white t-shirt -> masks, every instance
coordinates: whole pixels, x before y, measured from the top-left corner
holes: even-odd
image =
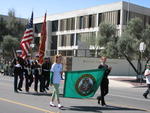
[[[150,75],[150,70],[148,69],[146,69],[144,75],[146,75],[148,76],[146,76],[146,83],[149,84],[150,84]],[[149,74],[149,75],[148,75],[146,74]]]
[[[18,68],[22,66],[20,64],[16,64],[15,67],[19,67]]]
[[[60,64],[54,63],[52,66],[50,71],[54,73],[53,76],[53,83],[56,84],[60,84],[61,77],[61,73],[59,72],[62,72],[62,64]]]

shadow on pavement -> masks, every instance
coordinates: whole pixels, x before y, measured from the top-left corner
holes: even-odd
[[[102,107],[104,106],[98,106],[100,107],[96,106],[76,106],[64,107],[60,110],[65,110],[69,111],[67,110],[82,112],[87,112],[85,111],[90,112],[95,112],[102,113],[102,111],[107,110],[111,110],[109,111],[113,110],[116,111],[120,111],[120,112],[125,110],[128,111],[126,110],[131,111],[144,111],[144,110],[133,108],[124,107],[112,106],[108,105],[106,106]]]
[[[19,92],[19,94],[29,95],[40,96],[51,96],[53,94],[49,93],[42,93],[38,92],[40,93],[30,92]]]
[[[37,96],[52,96],[52,93],[39,92],[38,93],[34,92],[19,92],[18,94],[30,95]],[[63,98],[63,94],[59,94],[59,96]]]

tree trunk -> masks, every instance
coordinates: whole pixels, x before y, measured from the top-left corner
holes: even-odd
[[[139,74],[139,72],[138,71],[130,60],[126,54],[122,52],[123,55],[132,67],[134,71],[135,71],[138,76]]]

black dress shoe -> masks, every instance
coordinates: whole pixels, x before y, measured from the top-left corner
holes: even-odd
[[[16,90],[13,92],[18,93],[18,91]]]
[[[101,96],[99,96],[97,97],[98,103],[99,104],[100,104],[101,98]]]
[[[147,95],[145,94],[143,94],[144,98],[147,98]]]
[[[108,107],[108,105],[106,104],[101,105],[104,107]]]
[[[106,106],[106,104],[104,103],[100,104],[103,106]]]
[[[42,90],[40,90],[40,92],[45,92]]]
[[[97,100],[101,100],[101,96],[97,96]]]
[[[100,100],[98,100],[98,104],[100,104]]]
[[[28,89],[27,87],[26,92],[29,92],[29,88]]]

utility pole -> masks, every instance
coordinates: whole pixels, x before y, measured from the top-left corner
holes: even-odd
[[[127,24],[128,24],[130,16],[130,0],[128,0],[128,9],[127,20]]]
[[[140,83],[142,84],[143,75],[142,71],[143,67],[142,69],[143,65],[143,54],[146,48],[146,44],[143,42],[141,42],[139,46],[140,53],[141,55],[141,59],[142,63],[141,64],[140,77]]]

